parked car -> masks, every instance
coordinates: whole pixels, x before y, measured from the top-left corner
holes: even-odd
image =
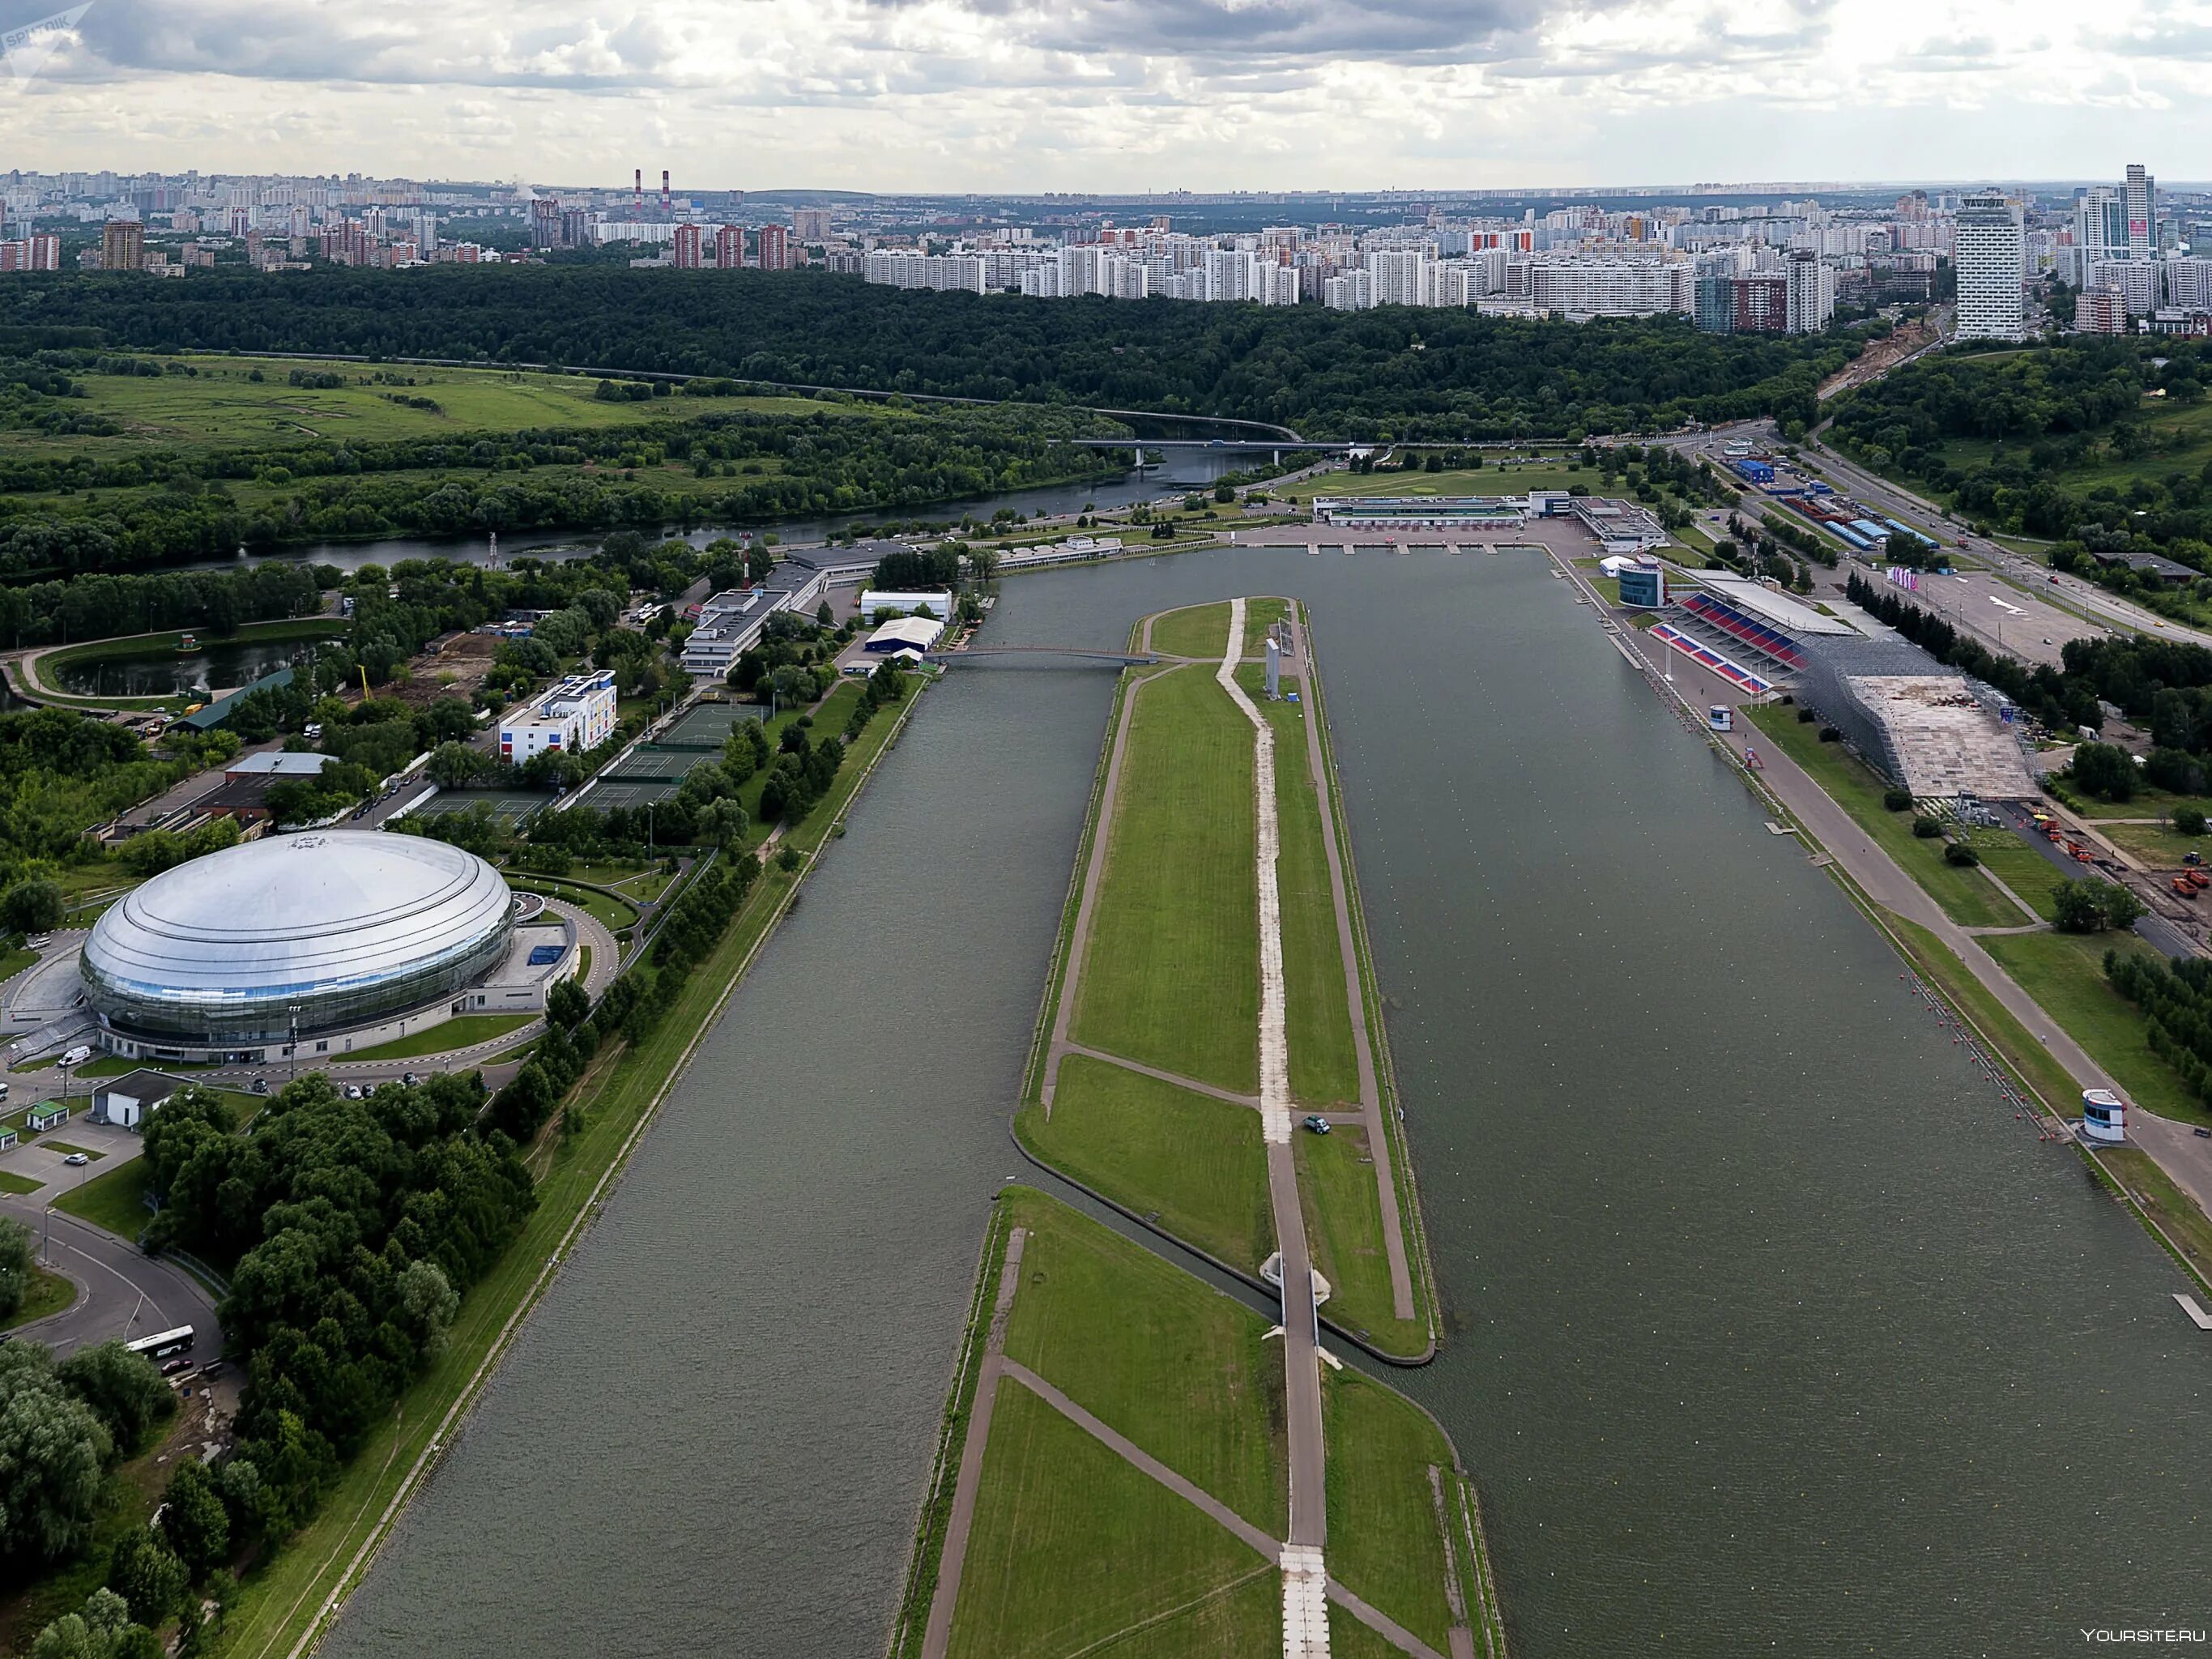
[[[344,1097],[356,1101],[363,1097],[362,1090],[359,1085],[347,1085],[344,1089]]]
[[[418,1075],[411,1071],[404,1075],[402,1081],[404,1085],[411,1087],[417,1085],[420,1080]]]
[[[161,1364],[161,1371],[164,1376],[174,1376],[191,1368],[192,1362],[188,1358],[179,1356]]]
[[[1306,1115],[1303,1121],[1304,1126],[1309,1132],[1320,1135],[1330,1133],[1332,1126],[1325,1116],[1318,1114]]]
[[[72,1152],[64,1157],[64,1162],[67,1166],[80,1167],[86,1166],[89,1161],[88,1156],[82,1152]]]
[[[264,1076],[257,1076],[252,1079],[250,1086],[252,1092],[258,1095],[267,1095],[270,1091],[269,1079]]]

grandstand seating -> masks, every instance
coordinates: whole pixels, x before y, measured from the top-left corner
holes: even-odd
[[[1666,623],[1654,624],[1649,631],[1652,637],[1691,658],[1735,685],[1753,695],[1763,695],[1772,688],[1770,681],[1723,656],[1720,652]]]
[[[1788,635],[1771,625],[1752,616],[1723,598],[1704,592],[1691,592],[1678,600],[1683,610],[1763,654],[1793,669],[1802,668],[1806,661],[1802,652]]]

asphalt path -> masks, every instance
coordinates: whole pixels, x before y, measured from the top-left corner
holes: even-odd
[[[64,1357],[78,1347],[112,1339],[134,1340],[187,1324],[195,1328],[193,1360],[202,1364],[222,1355],[223,1339],[213,1296],[175,1262],[145,1255],[135,1244],[29,1197],[0,1194],[0,1212],[25,1222],[39,1242],[41,1263],[70,1279],[79,1288],[78,1300],[64,1312],[15,1328],[14,1338],[38,1340]]]

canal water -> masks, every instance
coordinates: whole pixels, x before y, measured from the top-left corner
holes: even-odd
[[[2073,1653],[2082,1627],[2204,1625],[2209,1352],[2169,1298],[2179,1274],[2066,1155],[2018,1124],[1915,1000],[1872,930],[1627,667],[1538,555],[1311,557],[1298,550],[1225,550],[1006,580],[993,641],[1117,645],[1142,612],[1244,592],[1293,592],[1312,605],[1364,890],[1450,1329],[1435,1365],[1392,1376],[1439,1415],[1480,1482],[1518,1656]],[[339,1656],[510,1654],[877,1655],[898,1591],[991,1191],[1020,1168],[1006,1132],[1111,693],[1103,672],[974,667],[934,690],[640,1151],[639,1158],[324,1650]]]

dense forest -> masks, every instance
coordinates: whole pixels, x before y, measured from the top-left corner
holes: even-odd
[[[60,453],[0,459],[0,583],[89,571],[118,571],[330,538],[618,526],[765,522],[801,515],[913,508],[1096,475],[1100,458],[1054,439],[1122,431],[1075,411],[976,409],[882,414],[724,412],[611,427],[477,433],[413,440],[238,446],[186,455],[159,448],[123,456]],[[30,394],[65,407],[71,380],[61,390]],[[234,497],[233,484],[256,485],[252,505]]]
[[[0,289],[0,350],[61,340],[82,347],[333,353],[560,365],[1239,417],[1288,425],[1310,436],[1460,440],[1581,436],[1766,414],[1809,420],[1814,387],[1856,349],[1847,337],[1699,334],[1683,319],[1528,321],[1447,309],[1389,307],[1365,313],[1170,301],[1054,301],[895,289],[817,272],[724,274],[568,264],[391,272],[338,269],[271,276],[217,270],[170,283],[112,282],[72,273],[24,276]]]
[[[1834,438],[1876,467],[1912,479],[1981,523],[2099,552],[2158,551],[2201,568],[2212,569],[2212,471],[2201,438],[2174,422],[2151,419],[2201,404],[2212,378],[2212,341],[2172,337],[2106,339],[2084,337],[2044,347],[1994,354],[1948,354],[1920,359],[1850,394],[1834,415]],[[2125,477],[2098,479],[2097,468],[2126,466]]]

